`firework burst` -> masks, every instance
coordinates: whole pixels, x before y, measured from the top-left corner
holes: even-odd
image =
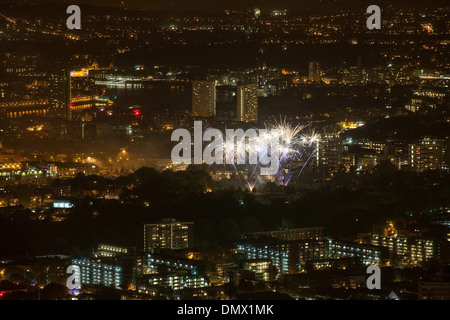
[[[277,162],[278,172],[273,176],[264,176],[264,178],[257,173],[261,166],[261,162],[253,163],[247,171],[247,176],[245,179],[245,185],[241,186],[251,191],[262,181],[276,181],[278,184],[286,186],[291,182],[294,171],[298,171],[297,179],[310,160],[313,159],[319,147],[320,135],[313,133],[305,134],[306,125],[294,125],[282,119],[274,124],[265,125],[265,129],[254,129],[257,134],[249,137],[244,135],[232,135],[225,138],[219,149],[225,156],[227,164],[232,164],[238,176],[240,176],[237,165],[243,165],[246,160],[256,156],[263,157],[270,155],[273,161]]]

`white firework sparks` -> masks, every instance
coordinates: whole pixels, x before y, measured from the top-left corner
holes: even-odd
[[[246,159],[253,155],[271,154],[273,158],[278,162],[278,171],[276,175],[269,179],[277,181],[282,185],[287,185],[291,179],[293,169],[299,169],[298,177],[308,162],[316,153],[319,147],[320,135],[316,133],[304,134],[306,125],[292,125],[285,120],[281,120],[260,130],[254,129],[259,133],[255,136],[246,140],[245,136],[240,138],[235,135],[224,140],[220,148],[228,160],[226,163],[233,164],[237,173],[239,174],[235,164],[244,164]],[[261,177],[255,176],[256,168],[261,164],[255,164],[251,171],[247,176],[246,182],[247,188],[251,191],[255,188],[256,182]],[[302,159],[307,155],[307,159]]]

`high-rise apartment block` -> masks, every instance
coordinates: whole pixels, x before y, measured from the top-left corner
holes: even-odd
[[[69,72],[63,70],[63,71],[50,74],[48,79],[49,85],[49,97],[50,111],[52,116],[64,118],[71,119],[71,112],[70,108],[71,100],[71,77]]]
[[[316,151],[319,153],[318,161],[320,166],[328,172],[333,172],[338,171],[342,163],[342,142],[341,138],[339,134],[331,133],[325,133],[321,135],[319,150]]]
[[[257,84],[246,84],[244,85],[237,85],[237,120],[244,122],[258,122],[258,97]]]
[[[216,113],[216,86],[214,81],[192,81],[192,116],[197,117],[208,118],[215,117]]]
[[[321,80],[321,75],[320,62],[314,61],[310,62],[309,63],[309,80],[313,82],[320,82]]]

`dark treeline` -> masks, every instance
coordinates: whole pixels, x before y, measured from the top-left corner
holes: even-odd
[[[287,188],[270,183],[256,192],[249,192],[221,183],[215,183],[207,172],[201,169],[190,168],[185,171],[173,172],[169,171],[159,172],[150,168],[142,168],[131,174],[114,179],[80,175],[72,179],[54,181],[51,189],[70,185],[72,194],[78,195],[75,206],[64,221],[53,223],[50,213],[44,220],[35,220],[30,209],[17,208],[8,214],[2,214],[0,219],[0,256],[4,257],[20,255],[51,254],[88,254],[100,243],[106,243],[141,248],[143,233],[143,224],[166,218],[195,221],[195,246],[214,256],[220,246],[229,246],[242,238],[244,233],[290,227],[324,226],[330,237],[350,238],[360,232],[369,232],[374,224],[384,223],[388,218],[403,222],[402,228],[412,228],[430,220],[439,207],[448,205],[450,198],[450,177],[448,173],[436,171],[417,173],[401,171],[386,163],[382,163],[370,174],[338,172],[331,181],[321,182],[313,172],[305,172],[298,181]],[[123,190],[118,200],[99,200],[94,196],[112,188]],[[439,230],[430,230],[430,235],[437,235]]]

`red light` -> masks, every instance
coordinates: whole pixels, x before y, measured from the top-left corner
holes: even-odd
[[[133,112],[134,116],[139,116],[140,114],[140,110],[138,109],[134,109]]]

